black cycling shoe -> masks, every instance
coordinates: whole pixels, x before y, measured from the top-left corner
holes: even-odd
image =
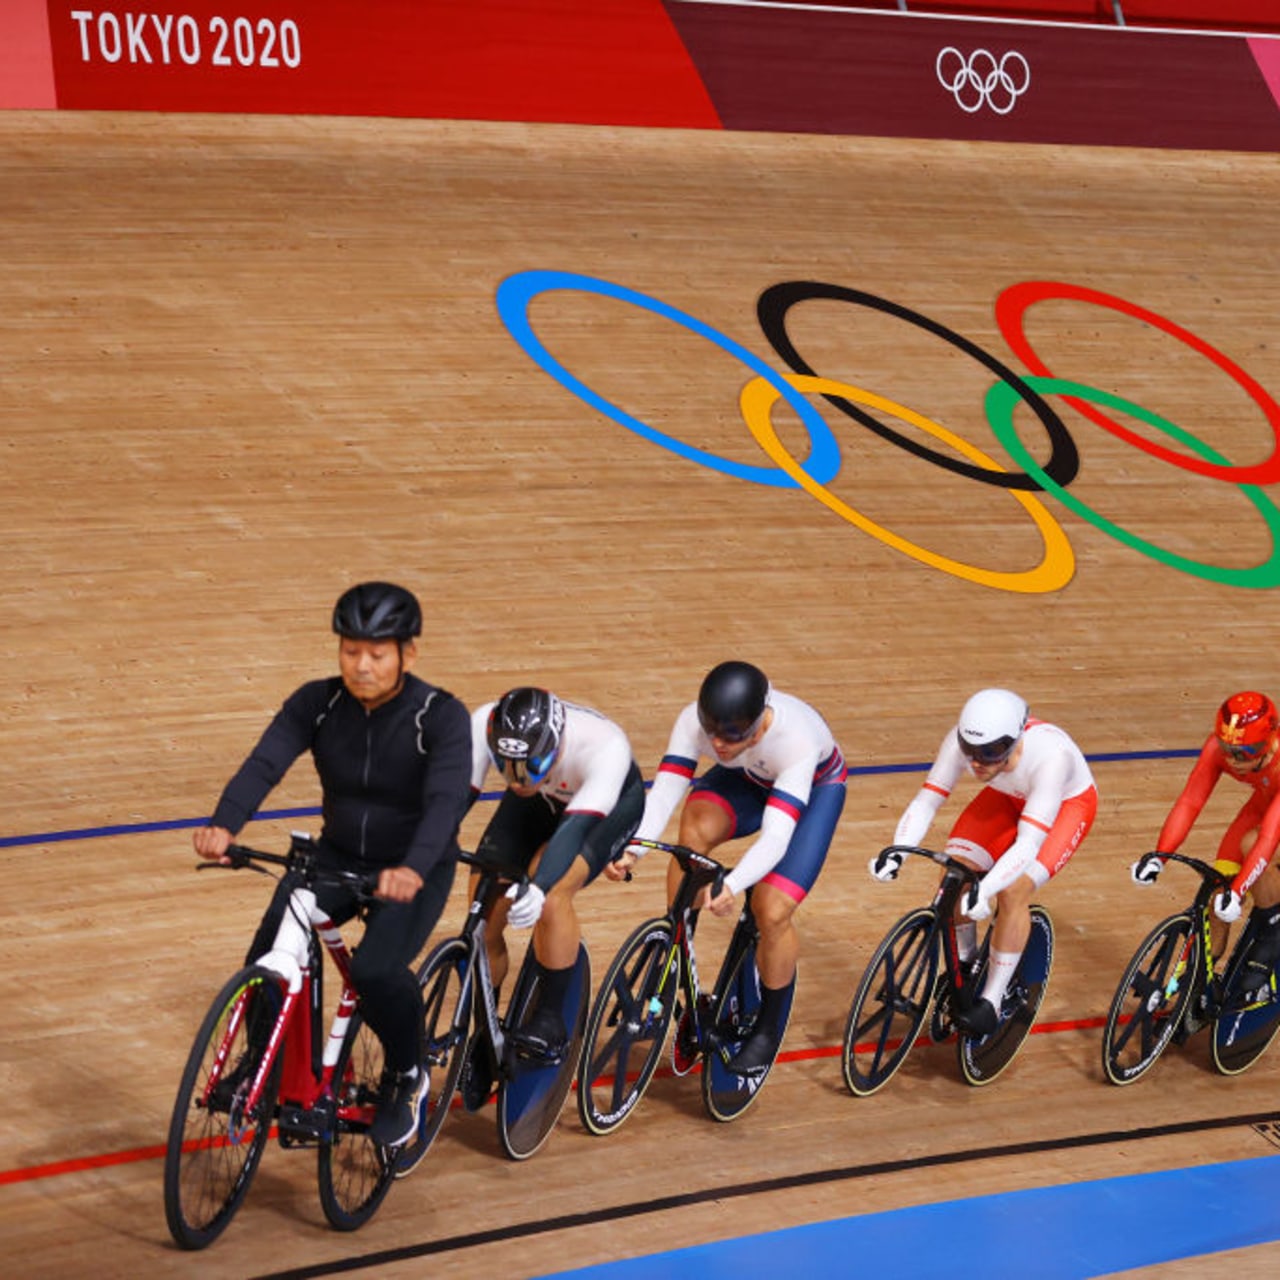
[[[429,1073],[420,1067],[411,1073],[398,1073],[388,1072],[385,1076],[377,1110],[369,1131],[370,1139],[382,1147],[398,1147],[409,1141],[417,1132],[429,1089]]]
[[[555,1060],[562,1056],[568,1046],[568,1031],[563,1017],[558,1009],[538,1006],[529,1017],[526,1022],[514,1031],[512,1038],[523,1055]]]
[[[967,1009],[957,1012],[954,1019],[956,1026],[970,1037],[984,1038],[994,1032],[999,1022],[997,1011],[991,1001],[984,997],[978,999]]]
[[[727,1064],[730,1070],[739,1075],[748,1076],[760,1075],[767,1071],[772,1064],[780,1046],[780,1038],[775,1031],[757,1027]]]

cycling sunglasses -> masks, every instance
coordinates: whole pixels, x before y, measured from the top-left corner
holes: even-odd
[[[957,731],[957,740],[963,754],[971,761],[987,766],[993,766],[1003,763],[1008,759],[1017,743],[1018,739],[1006,735],[991,742],[978,744],[968,743]]]

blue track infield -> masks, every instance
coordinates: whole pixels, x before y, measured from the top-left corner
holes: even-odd
[[[985,1280],[1084,1280],[1134,1268],[1280,1241],[1280,1155],[966,1199],[848,1218],[559,1273],[556,1277],[590,1277],[594,1280],[735,1280],[762,1275],[882,1275],[900,1279],[953,1276],[975,1241],[981,1241],[982,1264],[973,1263]]]

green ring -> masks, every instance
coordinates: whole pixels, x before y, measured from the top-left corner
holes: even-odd
[[[1237,486],[1262,515],[1272,536],[1273,550],[1268,560],[1253,568],[1237,569],[1202,563],[1159,547],[1107,520],[1051,478],[1025,448],[1013,427],[1013,412],[1020,399],[1015,389],[999,381],[988,390],[983,406],[992,429],[1015,462],[1072,511],[1117,540],[1151,558],[1196,577],[1235,586],[1262,589],[1280,585],[1280,511],[1259,485]],[[1211,462],[1228,465],[1230,460],[1190,433],[1149,410],[1100,389],[1062,379],[1025,375],[1023,380],[1041,394],[1073,395],[1088,401],[1122,411],[1159,430]]]

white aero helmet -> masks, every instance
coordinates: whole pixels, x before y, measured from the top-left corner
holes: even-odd
[[[956,730],[959,746],[968,759],[984,765],[996,765],[1005,762],[1019,741],[1026,726],[1028,715],[1027,705],[1021,697],[1005,689],[992,688],[979,691],[968,700],[961,713]]]

